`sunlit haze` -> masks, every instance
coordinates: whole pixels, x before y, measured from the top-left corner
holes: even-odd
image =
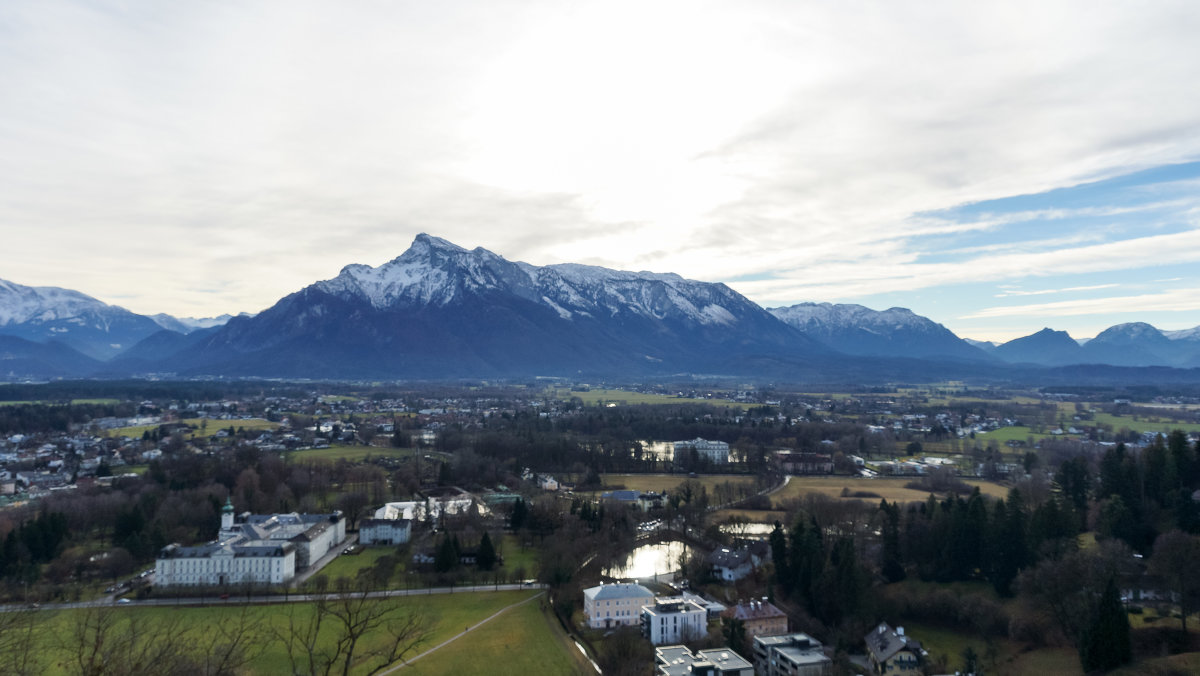
[[[0,278],[21,284],[75,289],[136,312],[198,317],[258,310],[352,262],[379,265],[401,254],[420,231],[537,265],[575,262],[721,281],[768,308],[808,301],[908,307],[969,338],[1007,340],[1050,326],[1084,339],[1118,322],[1145,321],[1167,330],[1200,323],[1200,4],[1161,3],[607,2],[182,3],[11,2],[0,15]]]

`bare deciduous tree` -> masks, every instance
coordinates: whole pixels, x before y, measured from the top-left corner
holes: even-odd
[[[16,676],[31,676],[44,672],[42,658],[44,653],[39,644],[38,620],[37,611],[24,609],[0,613],[0,664],[4,665],[4,672]]]
[[[412,603],[403,603],[393,598],[379,598],[371,594],[366,584],[356,588],[342,582],[338,591],[310,604],[292,606],[288,613],[286,625],[275,631],[276,640],[283,645],[289,657],[293,673],[311,676],[327,676],[334,673],[349,674],[352,666],[367,669],[366,674],[374,674],[403,658],[427,639],[431,625],[429,618]],[[317,641],[323,630],[327,636],[322,644]],[[332,641],[327,637],[331,631],[333,635]],[[379,632],[387,638],[379,639]]]

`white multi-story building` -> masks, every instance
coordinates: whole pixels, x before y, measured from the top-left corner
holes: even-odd
[[[711,441],[700,438],[688,441],[674,441],[674,459],[676,463],[684,462],[688,459],[687,455],[694,449],[699,457],[715,464],[724,464],[729,462],[729,443],[718,441]]]
[[[285,584],[295,577],[297,570],[303,570],[332,550],[345,539],[345,522],[340,512],[320,515],[298,514],[254,515],[246,514],[236,523],[232,504],[228,500],[222,511],[222,524],[216,540],[208,544],[188,547],[172,544],[160,550],[155,569],[155,585],[159,587],[185,586],[264,585]]]
[[[584,616],[590,628],[605,628],[636,625],[640,622],[641,607],[654,601],[654,593],[641,585],[633,583],[620,583],[618,584],[604,584],[584,590]]]
[[[684,643],[704,636],[707,632],[707,609],[693,601],[681,601],[677,600],[665,601],[659,600],[653,604],[644,606],[641,611],[642,633],[654,645]]]
[[[411,537],[412,520],[407,519],[365,519],[359,523],[359,543],[365,545],[381,544],[390,545],[397,545],[407,543]]]

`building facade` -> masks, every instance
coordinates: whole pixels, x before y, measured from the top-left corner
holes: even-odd
[[[235,520],[232,504],[228,500],[222,511],[222,524],[216,540],[208,544],[186,547],[173,543],[160,551],[155,566],[155,586],[160,587],[190,586],[263,585],[286,584],[294,578],[297,571],[305,568],[345,540],[345,523],[340,512],[320,515],[298,514],[244,515],[240,522]]]
[[[659,601],[641,608],[642,633],[654,645],[682,643],[704,636],[707,632],[707,609],[693,601]]]
[[[876,673],[899,676],[921,674],[925,653],[919,641],[905,635],[903,627],[893,628],[885,622],[879,625],[864,638],[870,662]]]
[[[359,526],[359,543],[365,545],[397,545],[407,543],[411,538],[412,521],[408,519],[364,519]]]
[[[767,636],[786,634],[788,630],[788,619],[786,613],[766,600],[751,600],[732,607],[725,612],[728,617],[742,621],[745,628],[746,637]]]
[[[833,676],[833,666],[831,658],[825,655],[822,644],[803,632],[773,636],[755,636],[753,642],[753,654],[756,672],[760,676]]]
[[[604,628],[639,625],[642,606],[654,603],[654,594],[642,585],[630,583],[600,585],[584,590],[584,616],[590,628]]]
[[[694,449],[698,458],[704,459],[713,464],[724,464],[729,462],[729,446],[727,442],[705,440],[701,438],[688,441],[674,441],[674,462],[679,463],[688,461],[687,455]]]

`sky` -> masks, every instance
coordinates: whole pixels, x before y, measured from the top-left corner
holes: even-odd
[[[20,284],[72,288],[139,313],[199,317],[258,310],[352,263],[381,264],[401,254],[421,232],[538,265],[574,262],[723,282],[766,308],[813,301],[910,308],[969,338],[1003,341],[1051,327],[1085,339],[1114,324],[1141,320],[1170,331],[1200,324],[1200,3],[851,1],[601,2],[77,2],[18,0],[0,5],[0,278]]]

